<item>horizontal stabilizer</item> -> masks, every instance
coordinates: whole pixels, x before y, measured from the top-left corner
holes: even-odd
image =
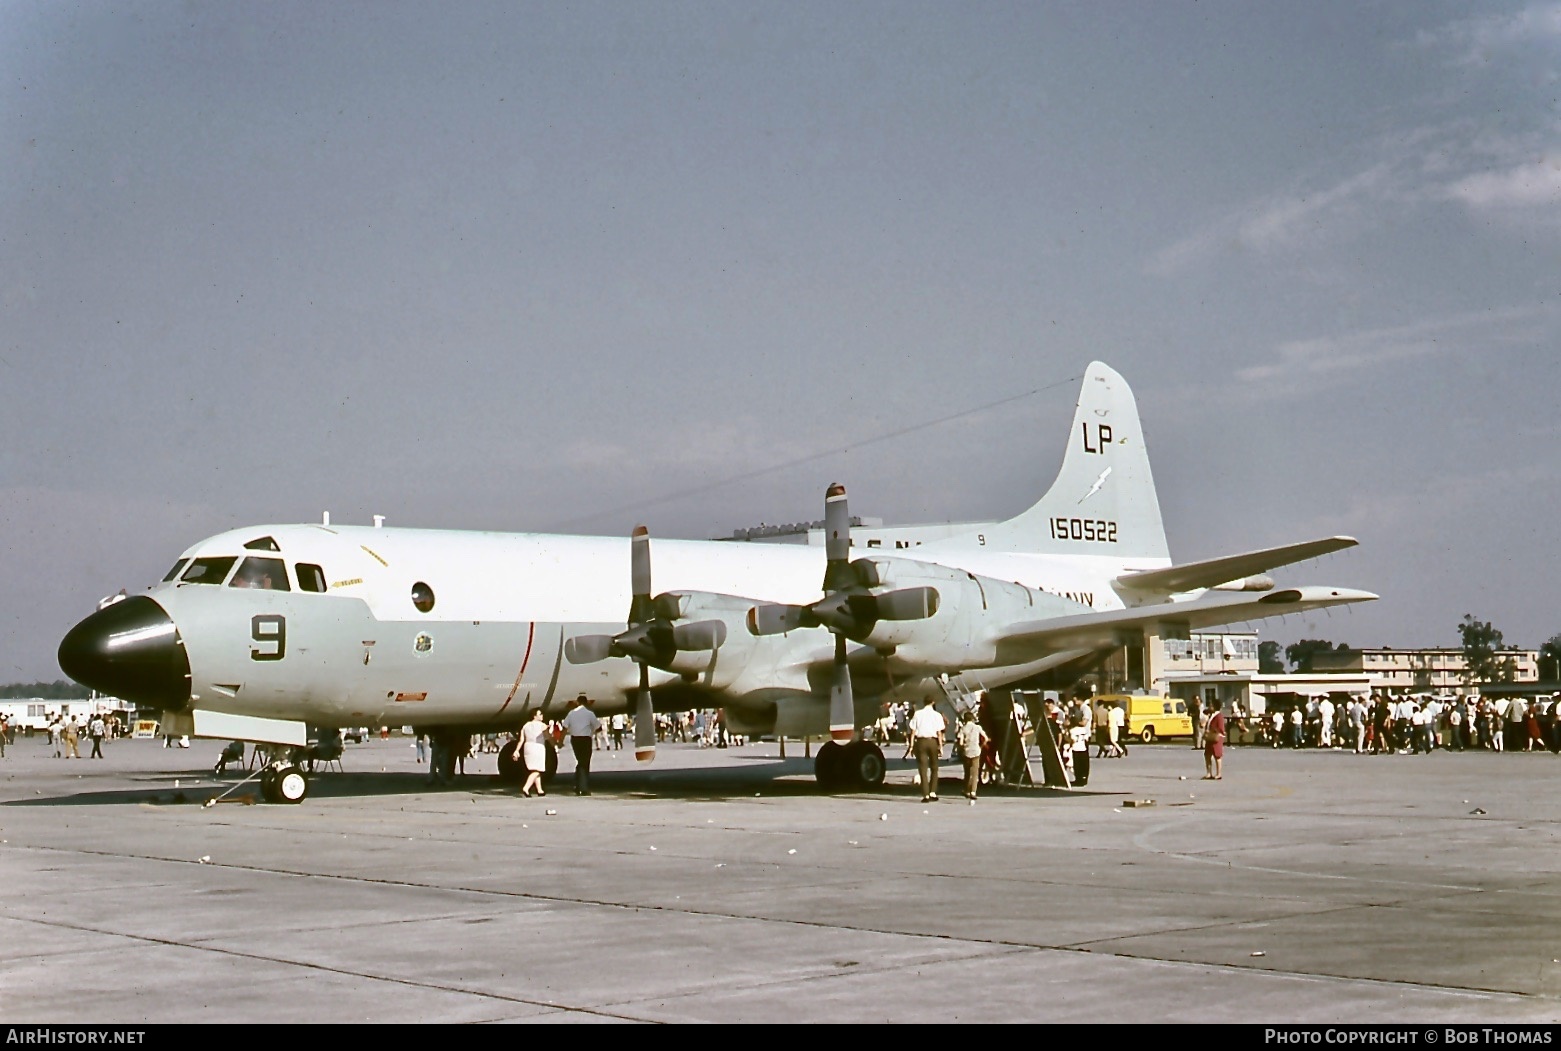
[[[1114,580],[1116,586],[1143,593],[1171,594],[1213,587],[1358,545],[1355,537],[1335,536],[1220,558],[1125,574]]]
[[[1017,624],[1003,631],[999,642],[1000,664],[1019,663],[1065,650],[1090,650],[1112,647],[1138,633],[1165,634],[1171,629],[1189,631],[1377,599],[1375,594],[1360,590],[1319,586],[1279,589],[1265,594],[1241,592],[1207,592],[1195,600],[1163,603],[1120,610],[1086,613]]]

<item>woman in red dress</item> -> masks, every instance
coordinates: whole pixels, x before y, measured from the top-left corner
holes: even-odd
[[[1216,701],[1212,703],[1213,714],[1206,721],[1204,729],[1204,746],[1206,769],[1205,779],[1222,780],[1222,762],[1226,731],[1225,717],[1220,709],[1220,702]]]

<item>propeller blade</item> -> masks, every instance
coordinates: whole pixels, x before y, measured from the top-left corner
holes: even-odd
[[[684,624],[680,623],[673,626],[673,638],[677,651],[692,651],[715,650],[725,642],[727,631],[725,622],[712,620]]]
[[[900,621],[927,619],[935,615],[939,607],[939,595],[936,589],[931,587],[915,587],[874,595],[877,620]]]
[[[656,751],[656,734],[654,713],[649,685],[648,665],[640,664],[640,681],[635,712],[635,756],[639,762],[649,762],[654,760]]]
[[[826,594],[853,586],[855,582],[855,574],[850,567],[850,517],[845,486],[835,482],[827,489],[825,504],[825,527],[826,571],[822,589]]]
[[[632,597],[628,623],[632,625],[645,624],[653,620],[655,615],[651,591],[650,539],[647,526],[637,525],[634,530],[631,539],[631,575]]]
[[[817,626],[818,622],[805,607],[792,605],[772,604],[764,604],[751,607],[747,616],[747,623],[750,633],[756,636],[780,634],[801,628]]]
[[[613,638],[605,635],[583,635],[566,639],[564,643],[564,656],[572,664],[585,664],[598,662],[612,655]]]
[[[846,638],[838,633],[835,637],[835,653],[830,698],[830,736],[833,741],[850,742],[855,734],[855,714],[850,671],[846,656]]]
[[[827,488],[825,504],[825,535],[826,557],[829,561],[849,560],[849,530],[850,522],[846,489],[841,483],[833,483]]]

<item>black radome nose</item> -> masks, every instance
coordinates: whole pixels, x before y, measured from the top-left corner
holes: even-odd
[[[181,711],[190,701],[190,669],[187,654],[174,623],[158,603],[142,595],[119,601],[94,613],[72,628],[61,642],[58,652],[59,667],[73,680],[94,690],[146,707]]]

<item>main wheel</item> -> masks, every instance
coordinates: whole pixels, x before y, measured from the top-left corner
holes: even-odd
[[[523,782],[527,771],[519,753],[519,739],[507,742],[501,747],[497,757],[497,775],[500,782],[508,784],[519,784]]]
[[[277,793],[277,772],[273,767],[267,766],[261,772],[259,776],[260,791],[262,799],[268,802],[280,802]]]
[[[846,748],[840,744],[830,741],[821,745],[815,757],[815,778],[821,788],[834,789],[840,786],[847,763]]]
[[[300,803],[308,794],[309,784],[307,776],[299,766],[289,764],[276,772],[274,783],[274,793],[277,801],[292,804]]]
[[[1142,741],[1146,744],[1152,743],[1155,739],[1155,733],[1152,726],[1146,726],[1141,732],[1140,736]]]
[[[844,746],[842,760],[839,768],[842,784],[851,788],[874,789],[883,785],[886,773],[886,763],[882,752],[876,745],[868,742],[856,741]]]

